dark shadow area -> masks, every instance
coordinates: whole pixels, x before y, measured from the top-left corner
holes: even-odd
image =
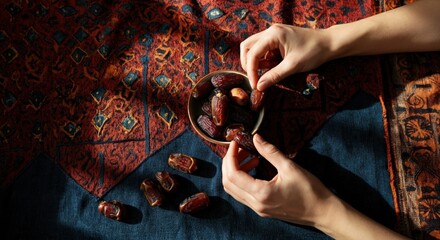
[[[386,226],[394,229],[396,220],[394,210],[379,193],[361,178],[348,170],[343,168],[332,159],[328,157],[320,155],[315,151],[306,147],[300,151],[294,161],[319,178],[323,183],[325,185],[338,196],[359,211],[380,223]]]
[[[164,203],[160,207],[160,208],[173,211],[179,211],[179,204],[188,197],[200,191],[193,182],[186,178],[180,175],[174,175],[179,185],[176,192],[170,193],[163,193],[165,199]]]
[[[288,82],[284,81],[279,87],[271,88],[268,92],[268,97],[265,105],[266,109],[265,116],[259,131],[264,137],[290,156],[299,150],[307,140],[310,140],[321,127],[335,114],[343,110],[358,110],[365,109],[378,102],[378,100],[364,91],[356,91],[351,95],[340,93],[339,99],[331,99],[325,95],[329,90],[325,88],[325,83],[320,90],[316,90],[311,97],[304,96],[301,92],[305,85],[305,75],[294,75]],[[368,134],[368,129],[360,129]],[[344,121],[339,124],[345,124]]]
[[[85,209],[60,209],[61,203],[68,202],[67,206],[82,205],[78,202],[86,199],[95,202],[90,196],[76,199],[73,197],[83,196],[83,189],[79,189],[79,186],[67,179],[67,177],[53,161],[47,155],[41,154],[32,161],[8,189],[2,190],[0,196],[0,217],[4,225],[2,235],[7,237],[4,239],[89,239],[93,240],[103,239],[99,233],[90,234],[89,229],[66,225],[62,224],[59,219],[62,212],[70,212],[75,214]],[[98,215],[98,210],[94,209]]]
[[[179,206],[184,200],[197,193],[202,191],[195,186],[195,184],[186,178],[178,175],[176,175],[176,179],[177,179],[179,183],[179,187],[177,191],[173,193],[164,193],[165,200],[163,204],[159,208],[166,210],[179,212]],[[229,214],[231,210],[231,205],[225,200],[220,197],[214,196],[209,196],[210,202],[207,208],[195,213],[189,215],[199,218],[212,219],[220,218],[225,216]]]
[[[127,204],[123,204],[123,205],[125,212],[123,219],[120,221],[129,224],[137,224],[141,222],[143,217],[142,212],[137,208],[133,206]]]
[[[200,177],[209,178],[213,178],[215,175],[217,170],[215,165],[208,161],[197,158],[197,163],[198,169],[192,174]]]

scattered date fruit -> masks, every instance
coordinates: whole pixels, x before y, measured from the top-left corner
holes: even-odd
[[[179,153],[173,153],[169,155],[168,161],[168,165],[173,168],[182,172],[187,173],[194,173],[197,169],[197,162],[196,158],[193,157],[185,154]]]
[[[161,206],[164,200],[164,197],[161,191],[161,190],[153,180],[146,178],[148,179],[143,180],[140,186],[140,188],[142,191],[150,206],[154,207],[157,206]]]
[[[175,176],[172,174],[168,172],[164,171],[158,171],[160,172],[156,172],[155,177],[156,179],[159,183],[162,188],[163,189],[168,193],[172,193],[176,192],[179,184]]]
[[[159,171],[154,174],[155,178],[159,184],[157,184],[153,179],[147,178],[142,181],[140,188],[143,192],[148,202],[151,207],[160,206],[165,202],[164,199],[165,196],[169,197],[177,191],[180,184],[179,183],[174,175],[166,171]],[[198,212],[206,208],[210,205],[210,200],[208,195],[204,192],[200,192],[184,199],[179,205],[179,212],[190,214]],[[191,173],[197,170],[197,162],[195,158],[181,153],[174,153],[169,155],[168,163],[172,167],[180,171],[187,173]],[[116,211],[119,215],[119,209],[122,209],[122,205],[116,205],[117,203],[112,205],[106,204],[114,208],[109,208],[106,213],[108,217],[114,218]],[[104,211],[104,206],[99,208],[100,213]]]
[[[181,202],[179,206],[179,210],[181,213],[185,213],[192,214],[200,211],[206,208],[210,205],[210,200],[208,195],[204,192],[199,192],[185,199]]]
[[[124,206],[121,202],[114,200],[110,201],[101,201],[98,206],[98,211],[103,215],[106,217],[119,221],[123,219],[124,213]]]

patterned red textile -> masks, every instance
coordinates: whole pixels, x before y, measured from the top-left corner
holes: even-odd
[[[386,113],[386,131],[389,156],[389,171],[391,175],[391,186],[393,191],[395,207],[400,223],[408,236],[412,236],[415,239],[440,239],[440,114],[440,53],[399,54],[388,56],[385,64],[388,94],[385,103],[384,109]],[[405,4],[411,4],[413,0],[406,1],[384,0],[382,10],[391,10]]]
[[[32,1],[10,0],[1,2],[0,19],[3,24],[0,28],[0,87],[2,116],[0,120],[0,176],[2,189],[7,187],[38,154],[46,154],[82,187],[95,196],[101,197],[157,151],[190,127],[186,112],[186,100],[192,87],[199,78],[208,72],[223,69],[242,70],[239,63],[239,43],[252,34],[268,28],[272,23],[284,23],[311,28],[325,28],[335,24],[350,22],[373,15],[382,10],[387,3],[372,0],[358,1],[304,1],[295,3],[291,1],[207,1],[173,0],[151,1],[122,0],[116,1],[68,1],[48,0]],[[272,118],[266,118],[261,133],[291,156],[356,92],[361,89],[382,98],[382,74],[379,56],[361,58],[347,58],[326,64],[310,73],[297,74],[269,91],[268,112]],[[439,237],[438,199],[438,175],[427,173],[418,176],[430,176],[429,181],[422,177],[414,186],[418,192],[413,208],[401,207],[407,202],[403,195],[395,195],[397,211],[421,222],[414,229]],[[320,79],[318,89],[310,95],[303,94],[311,73]],[[406,161],[407,166],[396,165],[402,158],[393,158],[392,165],[396,175],[414,166],[412,161]],[[207,143],[221,157],[227,148]],[[401,183],[394,177],[392,183],[396,191],[401,191]],[[438,171],[438,148],[436,161],[433,169]],[[276,126],[285,126],[281,132]],[[427,196],[427,186],[432,188]],[[406,179],[409,175],[398,175]]]
[[[291,23],[305,27],[322,28],[341,22],[353,21],[373,13],[373,3],[364,4],[320,3],[295,5],[287,2],[272,3],[263,1],[251,2],[244,1],[226,5],[222,2],[201,1],[198,5],[190,1],[121,1],[88,3],[84,1],[50,1],[28,2],[6,1],[0,10],[3,22],[8,22],[0,31],[2,62],[1,76],[2,96],[2,112],[6,117],[1,119],[2,155],[2,185],[7,186],[37,154],[44,153],[51,157],[79,184],[96,196],[101,196],[157,150],[177,136],[187,127],[186,102],[190,90],[199,77],[211,71],[222,69],[240,70],[238,43],[249,35],[265,29],[275,22]],[[294,141],[283,137],[295,152],[303,141],[301,135],[308,137],[359,88],[354,85],[348,89],[342,87],[352,80],[350,76],[366,76],[355,81],[367,81],[370,72],[347,73],[347,69],[340,68],[340,75],[325,81],[331,91],[326,92],[332,99],[326,102],[318,94],[314,95],[317,100],[310,101],[296,91],[279,88],[292,100],[305,102],[303,109],[312,109],[304,120],[298,120],[296,129],[305,128],[305,133],[291,135],[299,138]],[[283,103],[278,99],[274,99],[274,112],[289,112],[282,106],[292,106],[291,102]],[[211,146],[221,156],[225,151],[224,147]],[[298,118],[300,112],[282,116],[287,119]],[[295,87],[304,87],[306,81],[302,81]],[[323,71],[332,72],[331,67]]]
[[[440,149],[440,53],[429,54],[402,54],[389,56],[390,83],[389,88],[391,96],[387,102],[387,119],[389,123],[389,135],[388,142],[390,149],[390,171],[392,175],[392,186],[396,200],[395,205],[401,223],[408,234],[418,239],[440,238]]]

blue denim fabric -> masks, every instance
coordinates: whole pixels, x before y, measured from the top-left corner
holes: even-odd
[[[192,239],[330,239],[322,233],[314,229],[291,224],[277,220],[261,218],[250,209],[234,200],[224,192],[221,182],[221,158],[215,154],[199,139],[188,129],[180,137],[157,152],[130,175],[107,193],[102,200],[118,200],[126,204],[131,217],[124,222],[120,222],[103,217],[97,210],[99,200],[83,189],[70,178],[50,159],[43,154],[31,164],[6,192],[2,192],[0,216],[8,223],[5,230],[7,239]],[[368,94],[358,93],[346,107],[329,120],[304,149],[300,152],[296,161],[315,174],[339,196],[366,214],[390,227],[394,225],[394,218],[385,151],[381,105]],[[153,177],[154,173],[161,170],[166,170],[178,175],[183,184],[184,190],[162,207],[150,208],[138,186],[144,178]],[[179,213],[176,207],[180,199],[198,191],[206,191],[213,201],[212,206],[204,212],[193,216]],[[180,173],[168,167],[166,161],[171,152],[180,152],[190,154],[202,159],[199,174],[192,175]]]

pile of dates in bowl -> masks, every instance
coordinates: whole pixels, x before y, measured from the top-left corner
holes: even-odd
[[[256,133],[262,122],[264,115],[264,105],[265,93],[251,88],[247,76],[241,72],[229,70],[223,70],[210,73],[202,77],[192,89],[188,102],[188,113],[191,124],[195,131],[204,139],[212,143],[223,145],[227,145],[231,140],[235,140],[241,145],[246,145],[247,142],[252,145],[252,134]],[[252,151],[253,146],[241,146]],[[241,141],[244,139],[248,141]]]

